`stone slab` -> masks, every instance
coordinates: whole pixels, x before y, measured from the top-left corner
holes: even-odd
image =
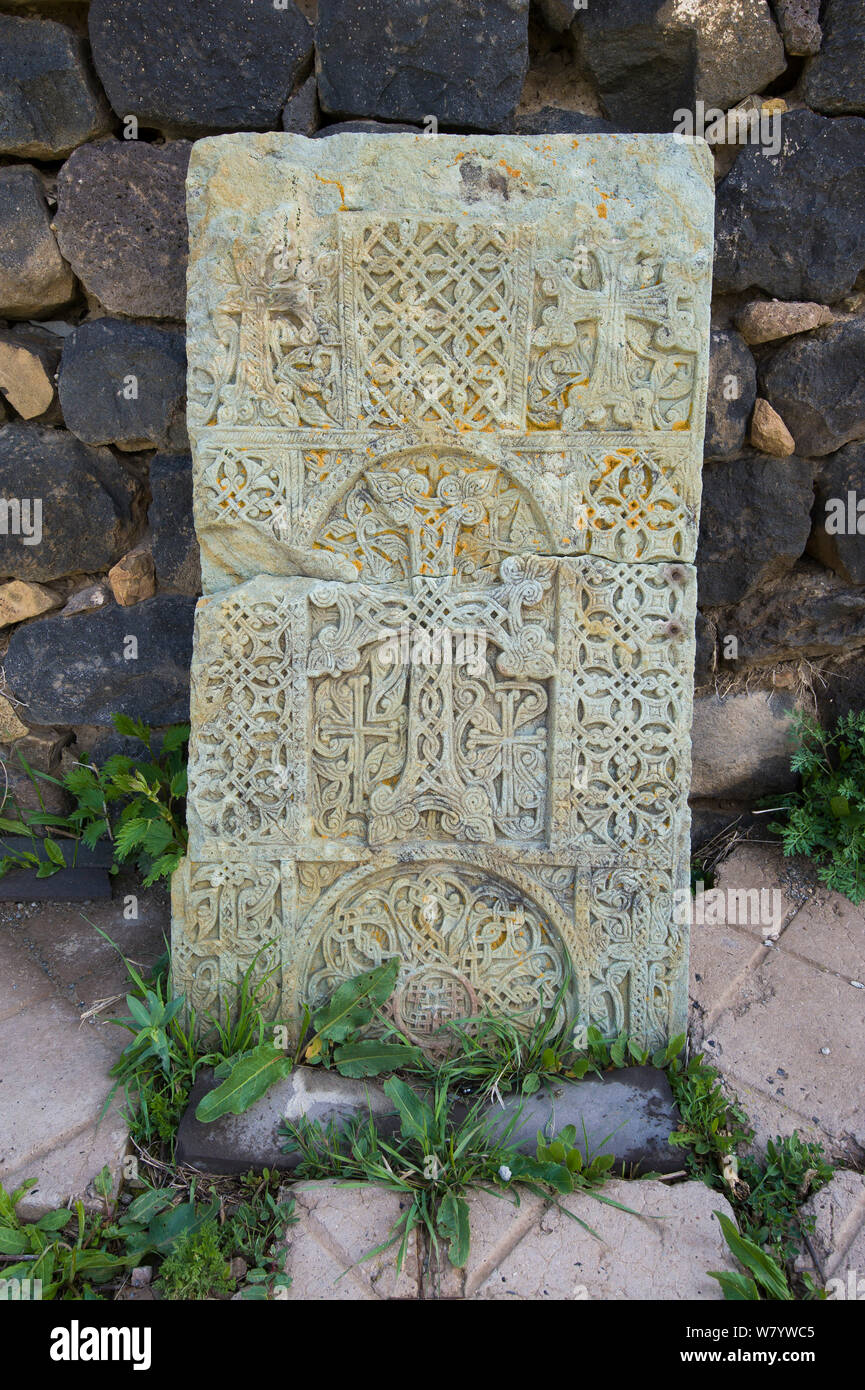
[[[865,1176],[848,1169],[838,1169],[827,1185],[803,1204],[802,1215],[814,1218],[814,1229],[811,1235],[811,1241],[826,1277],[832,1277],[844,1266],[851,1263],[844,1258],[865,1226]],[[814,1271],[815,1267],[809,1251],[803,1250],[797,1259],[797,1268]],[[865,1264],[859,1272],[865,1276]]]
[[[408,1033],[435,1050],[440,1023],[487,1007],[531,1022],[551,1006],[569,960],[573,970],[559,1021],[619,1030],[652,1044],[685,1028],[687,925],[672,918],[688,867],[687,743],[693,669],[694,571],[707,374],[712,175],[707,147],[668,136],[439,136],[340,133],[320,142],[274,133],[199,141],[189,164],[189,421],[204,596],[198,608],[192,712],[189,858],[174,882],[174,979],[201,1016],[230,993],[253,956],[277,983],[271,1012],[296,1029],[302,1000],[322,1001],[341,980],[394,954],[403,960],[392,1012]],[[475,662],[463,645],[467,632],[484,650]]]
[[[853,989],[847,980],[816,968],[783,950],[783,946],[769,950],[764,959],[746,976],[733,1001],[712,1024],[711,1035],[716,1044],[719,1063],[737,1082],[744,1081],[828,1132],[837,1142],[849,1139],[865,1148],[865,1114],[861,1089],[861,1040],[865,1017],[865,991]]]
[[[599,1152],[615,1154],[617,1172],[623,1164],[628,1176],[649,1172],[671,1173],[681,1169],[681,1152],[666,1141],[680,1122],[666,1076],[654,1068],[626,1068],[562,1085],[526,1097],[507,1095],[502,1104],[491,1104],[486,1112],[492,1133],[500,1135],[521,1109],[519,1121],[507,1143],[534,1157],[540,1128],[551,1138],[569,1123],[576,1126],[579,1147],[593,1156]],[[396,1132],[399,1123],[391,1103],[378,1082],[350,1080],[328,1071],[300,1066],[242,1115],[228,1115],[207,1124],[195,1119],[195,1107],[215,1083],[209,1070],[200,1074],[179,1127],[176,1152],[178,1161],[210,1173],[239,1173],[266,1168],[289,1172],[296,1168],[299,1155],[283,1153],[277,1130],[284,1119],[297,1120],[301,1115],[324,1126],[333,1121],[339,1128],[355,1117],[373,1115],[378,1129],[384,1134]],[[461,1123],[469,1109],[458,1102],[452,1109],[453,1124]]]
[[[624,1213],[581,1193],[562,1199],[563,1210],[525,1193],[516,1207],[504,1189],[501,1197],[478,1191],[469,1193],[471,1249],[466,1269],[458,1272],[446,1261],[440,1269],[428,1271],[423,1251],[412,1241],[401,1280],[395,1281],[392,1254],[386,1253],[363,1265],[356,1262],[386,1238],[400,1211],[398,1195],[373,1187],[347,1188],[335,1182],[305,1183],[287,1190],[294,1194],[299,1224],[288,1228],[285,1269],[293,1278],[286,1298],[295,1301],[337,1299],[418,1298],[421,1293],[420,1269],[424,1269],[424,1298],[533,1301],[646,1300],[714,1300],[722,1298],[721,1288],[706,1271],[737,1269],[713,1212],[733,1216],[727,1200],[698,1181],[669,1185],[655,1181],[613,1181],[605,1185],[603,1195],[632,1209]],[[567,1211],[592,1227],[596,1235],[589,1234]]]
[[[399,1195],[375,1186],[351,1187],[332,1181],[298,1184],[280,1195],[294,1197],[297,1223],[287,1228],[284,1270],[293,1280],[284,1297],[289,1301],[362,1301],[415,1299],[419,1296],[421,1252],[418,1230],[412,1233],[401,1273],[397,1274],[395,1263],[396,1247],[370,1259],[364,1259],[376,1246],[388,1240],[393,1227],[404,1210]]]

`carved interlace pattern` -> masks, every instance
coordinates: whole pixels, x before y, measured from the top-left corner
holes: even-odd
[[[372,213],[363,198],[322,214],[336,180],[297,173],[307,190],[221,242],[191,321],[189,414],[205,592],[196,621],[189,807],[190,856],[174,880],[174,983],[200,1015],[225,1007],[248,966],[273,983],[264,1012],[298,1030],[304,1003],[320,1004],[338,984],[396,955],[402,961],[390,1017],[410,1038],[435,1051],[441,1025],[491,1008],[527,1027],[548,1014],[568,974],[555,1027],[568,1020],[579,1043],[589,1023],[654,1045],[683,1027],[686,936],[672,905],[687,880],[687,790],[699,488],[698,433],[705,392],[705,350],[696,313],[708,269],[693,234],[611,204],[609,218],[558,193],[501,202],[494,217],[456,208],[443,183],[426,214]]]

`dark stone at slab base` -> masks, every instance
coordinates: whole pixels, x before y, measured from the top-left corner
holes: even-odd
[[[759,373],[760,391],[781,417],[794,437],[797,453],[815,457],[831,454],[846,444],[865,438],[865,316],[828,325],[810,334],[797,336],[765,355],[761,362]]]
[[[57,843],[68,866],[45,878],[37,878],[33,870],[12,870],[0,878],[0,902],[54,901],[61,902],[109,899],[112,894],[112,885],[108,870],[113,862],[112,846],[108,841],[98,844],[92,851],[82,844],[59,839]],[[4,852],[13,850],[36,853],[42,862],[48,862],[48,858],[39,842],[25,837],[5,837]],[[11,810],[6,806],[2,814],[11,814]]]
[[[699,603],[706,608],[738,602],[761,584],[787,574],[805,550],[811,527],[810,515],[813,502],[813,465],[807,460],[794,457],[778,459],[749,450],[743,457],[703,467],[701,517],[697,561]]]
[[[59,381],[59,392],[66,426],[88,444],[114,444],[126,451],[149,448],[182,449],[187,445],[185,416],[186,390],[186,354],[184,333],[120,320],[98,319],[81,324],[66,341]]]
[[[43,159],[60,158],[109,127],[109,109],[89,68],[84,40],[63,25],[47,20],[0,15],[0,153]]]
[[[865,441],[856,441],[821,460],[818,471],[814,525],[807,550],[850,584],[865,585]]]
[[[114,712],[139,718],[154,726],[187,720],[189,709],[189,674],[195,601],[182,595],[159,595],[128,608],[116,606],[70,619],[58,616],[18,627],[12,635],[5,661],[5,675],[11,694],[25,706],[24,718],[34,722],[108,725]]]
[[[739,453],[744,443],[747,426],[756,399],[756,368],[753,356],[739,333],[732,329],[722,330],[711,330],[706,427],[704,443],[704,459],[713,460],[732,458]]]
[[[271,0],[118,0],[93,0],[89,13],[89,29],[95,66],[117,115],[134,114],[143,126],[187,131],[264,129],[275,125],[286,99],[312,58],[313,36],[311,27],[292,1],[278,5]]]
[[[0,497],[4,502],[6,534],[0,533],[0,575],[44,583],[78,571],[95,572],[107,568],[123,554],[129,539],[135,485],[132,477],[107,449],[91,449],[67,432],[15,423],[0,427]],[[36,526],[39,515],[34,509],[35,500],[41,501],[41,539]],[[9,509],[16,504],[18,515]]]
[[[75,293],[75,280],[71,270],[61,256],[53,231],[41,180],[36,170],[29,166],[10,166],[0,169],[0,316],[15,319],[38,316],[65,305]]]
[[[738,155],[729,173],[718,188],[716,210],[714,293],[737,292],[757,285],[775,298],[831,303],[850,292],[865,262],[865,121],[854,117],[831,119],[800,108],[781,116],[782,148],[777,158],[765,153],[759,145],[747,145]]]
[[[665,1073],[650,1067],[633,1067],[590,1076],[579,1082],[564,1082],[529,1097],[505,1096],[504,1108],[492,1104],[487,1111],[492,1130],[501,1134],[522,1104],[522,1114],[511,1143],[522,1152],[535,1156],[537,1130],[542,1129],[551,1138],[569,1124],[576,1125],[579,1148],[583,1148],[583,1124],[590,1154],[613,1153],[618,1166],[638,1167],[640,1173],[680,1171],[682,1154],[668,1143],[668,1136],[680,1122]],[[228,1115],[206,1125],[194,1119],[198,1102],[213,1086],[212,1075],[200,1075],[177,1133],[176,1161],[212,1173],[238,1173],[266,1168],[292,1172],[299,1162],[298,1154],[282,1154],[277,1130],[284,1117],[297,1121],[302,1115],[325,1126],[332,1121],[341,1126],[359,1115],[367,1119],[371,1107],[380,1133],[393,1134],[400,1127],[390,1101],[375,1081],[350,1081],[335,1073],[300,1066],[242,1116]],[[451,1111],[455,1125],[467,1114],[467,1107],[459,1102]]]
[[[197,597],[201,591],[200,553],[193,520],[192,461],[189,455],[159,455],[153,458],[150,470],[151,501],[148,518],[153,535],[151,547],[159,587]]]
[[[316,33],[316,53],[319,99],[323,110],[337,115],[421,122],[426,115],[434,115],[441,126],[494,130],[506,128],[516,108],[528,67],[528,0],[436,0],[391,0],[384,6],[377,0],[320,0]]]
[[[831,115],[865,113],[865,6],[861,0],[825,0],[821,16],[823,38],[820,53],[807,64],[804,80],[804,98],[809,107]]]
[[[591,2],[576,15],[573,28],[581,58],[597,85],[603,107],[610,119],[629,131],[668,132],[674,128],[674,113],[682,109],[693,109],[696,93],[696,44],[693,31],[664,29],[658,13],[667,8],[662,0],[607,0],[602,4]]]
[[[108,141],[78,148],[60,170],[57,183],[58,205],[56,224],[59,247],[89,291],[109,312],[147,318],[184,319],[188,238],[185,204],[185,180],[191,145],[182,140],[159,146],[137,141]]]

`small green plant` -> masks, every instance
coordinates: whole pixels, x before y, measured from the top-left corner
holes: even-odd
[[[225,1256],[221,1234],[215,1220],[209,1220],[198,1229],[184,1234],[176,1243],[172,1252],[161,1265],[158,1286],[165,1300],[187,1300],[198,1301],[234,1291],[236,1282],[231,1276],[229,1260]]]
[[[41,1284],[41,1299],[46,1300],[101,1296],[92,1287],[104,1284],[136,1263],[135,1257],[125,1253],[111,1253],[105,1246],[110,1228],[102,1218],[87,1215],[81,1202],[76,1202],[73,1209],[55,1209],[31,1224],[19,1219],[16,1208],[30,1187],[37,1181],[34,1177],[10,1193],[0,1184],[0,1267],[4,1279],[30,1280],[32,1284]]]
[[[68,771],[61,784],[75,798],[76,806],[67,818],[90,848],[107,834],[112,839],[116,870],[123,861],[134,855],[145,886],[172,874],[186,850],[188,838],[185,820],[185,800],[187,792],[186,747],[189,736],[189,724],[174,725],[165,731],[157,753],[152,729],[140,721],[116,714],[111,719],[118,732],[141,742],[148,756],[142,762],[120,753],[109,758],[101,769],[85,761]]]
[[[752,1240],[740,1233],[733,1222],[723,1213],[716,1211],[715,1215],[719,1221],[728,1247],[747,1273],[728,1271],[709,1271],[710,1276],[718,1281],[723,1291],[725,1299],[732,1301],[752,1301],[762,1299],[781,1301],[793,1301],[793,1296],[784,1270],[773,1257]]]
[[[753,1134],[743,1110],[723,1089],[718,1071],[706,1063],[701,1053],[687,1060],[675,1056],[667,1063],[667,1074],[681,1118],[681,1127],[670,1135],[670,1143],[686,1149],[688,1168],[714,1186],[722,1186],[723,1161],[741,1145],[748,1142]]]
[[[16,752],[17,759],[34,788],[39,805],[39,810],[23,809],[18,799],[8,786],[8,776],[0,807],[0,834],[29,840],[29,849],[4,843],[0,857],[0,878],[14,869],[28,869],[34,871],[37,878],[49,877],[75,862],[78,841],[75,828],[68,816],[48,812],[39,781],[54,780],[32,768],[20,752]],[[53,836],[40,833],[50,828],[58,838],[68,837],[69,841],[65,851]]]
[[[226,1245],[246,1261],[248,1268],[240,1293],[243,1300],[265,1300],[288,1288],[292,1280],[280,1269],[284,1252],[279,1242],[287,1227],[296,1222],[293,1198],[279,1200],[279,1194],[271,1191],[272,1185],[278,1187],[282,1180],[280,1174],[266,1170],[260,1175],[249,1173],[241,1182],[252,1189],[248,1199],[240,1200],[229,1218]]]
[[[781,836],[785,855],[806,855],[817,865],[818,875],[827,886],[859,904],[865,897],[865,711],[851,712],[839,718],[833,731],[825,729],[814,718],[800,713],[794,716],[793,732],[799,742],[791,760],[791,768],[802,776],[800,789],[774,800],[771,809],[784,812],[785,820],[771,822],[769,828]]]
[[[815,1217],[805,1217],[799,1209],[809,1196],[818,1191],[831,1179],[834,1169],[826,1159],[821,1143],[802,1141],[797,1131],[789,1136],[768,1140],[764,1164],[748,1154],[739,1161],[739,1178],[748,1185],[749,1193],[740,1210],[740,1221],[746,1234],[761,1246],[770,1246],[780,1261],[792,1261],[799,1249],[802,1230],[813,1231]]]

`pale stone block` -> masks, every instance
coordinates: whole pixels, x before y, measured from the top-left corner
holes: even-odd
[[[321,1000],[343,979],[398,953],[404,963],[391,1009],[399,1025],[426,1045],[439,1024],[489,1006],[530,1021],[550,1006],[569,959],[574,971],[561,1018],[656,1041],[685,1028],[687,923],[677,920],[675,894],[686,892],[695,555],[706,384],[712,217],[712,163],[706,146],[663,136],[442,137],[337,135],[323,142],[275,134],[201,140],[190,166],[189,422],[205,597],[199,605],[193,675],[189,859],[174,880],[174,980],[200,1011],[215,1007],[260,950],[258,969],[276,968],[272,1016],[297,1021],[302,999]]]
[[[402,1270],[397,1274],[396,1261],[398,1243],[369,1259],[370,1252],[390,1239],[395,1224],[405,1210],[400,1194],[378,1186],[350,1187],[335,1181],[301,1183],[290,1188],[298,1221],[287,1228],[284,1270],[293,1280],[285,1295],[288,1301],[346,1301],[402,1300],[420,1297],[421,1247],[417,1228],[411,1234]]]

